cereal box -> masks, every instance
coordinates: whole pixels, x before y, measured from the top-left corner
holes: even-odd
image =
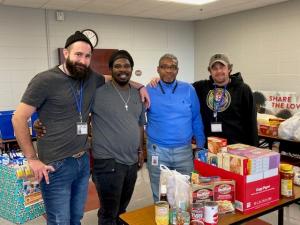
[[[215,137],[208,137],[208,151],[214,154],[217,154],[219,152],[224,152],[228,149],[226,149],[227,144],[227,140],[223,138]]]

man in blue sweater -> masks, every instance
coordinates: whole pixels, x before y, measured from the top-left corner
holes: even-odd
[[[202,120],[200,112],[200,104],[196,93],[192,85],[175,79],[178,73],[178,60],[173,54],[165,54],[160,59],[157,69],[160,79],[156,87],[146,86],[151,100],[151,105],[147,112],[147,117],[148,121],[146,130],[147,136],[147,163],[153,196],[155,202],[159,200],[159,190],[160,168],[160,164],[164,164],[171,169],[175,169],[182,174],[190,175],[193,169],[193,156],[191,144],[191,140],[194,135],[198,147],[204,147],[205,139]]]

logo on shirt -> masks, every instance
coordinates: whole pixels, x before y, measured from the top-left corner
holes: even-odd
[[[224,88],[215,88],[217,89],[210,90],[207,96],[206,103],[209,108],[213,111],[214,111],[217,106],[217,104],[219,104],[218,108],[218,112],[222,112],[226,110],[229,106],[231,102],[231,96],[230,94],[226,89],[224,94]]]

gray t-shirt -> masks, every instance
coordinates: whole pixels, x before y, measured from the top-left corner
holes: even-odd
[[[74,95],[80,93],[80,81],[66,75],[57,67],[56,67],[36,75],[30,82],[20,102],[22,102],[37,108],[38,117],[46,128],[46,135],[37,141],[38,155],[40,160],[46,164],[69,157],[76,153],[89,147],[87,139],[87,135],[77,135],[77,127],[76,123],[80,121],[75,99]],[[92,101],[96,88],[104,84],[104,79],[102,76],[92,72],[87,79],[83,81],[82,112],[83,121],[87,122],[90,111]],[[73,86],[74,93],[72,90]]]
[[[95,159],[114,159],[119,163],[129,165],[131,165],[138,162],[138,153],[137,153],[140,143],[140,126],[145,125],[145,111],[138,92],[137,89],[131,87],[130,90],[131,95],[128,104],[128,111],[126,111],[124,103],[119,95],[110,82],[97,89],[92,107],[92,113],[93,155]],[[126,102],[129,94],[129,90],[119,90]]]

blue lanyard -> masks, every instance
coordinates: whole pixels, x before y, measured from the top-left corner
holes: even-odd
[[[224,101],[225,99],[225,94],[227,86],[227,84],[224,88],[222,92],[222,94],[220,100],[218,100],[216,99],[217,89],[216,85],[214,83],[214,97],[213,101],[214,105],[214,111],[213,115],[216,121],[217,121],[217,114],[220,108],[220,107]]]
[[[73,95],[75,99],[76,103],[77,110],[79,114],[80,122],[82,122],[82,107],[83,91],[83,81],[81,81],[80,84],[80,89],[79,100],[78,98],[78,94],[76,94],[76,90],[74,88],[70,82],[70,84]]]

